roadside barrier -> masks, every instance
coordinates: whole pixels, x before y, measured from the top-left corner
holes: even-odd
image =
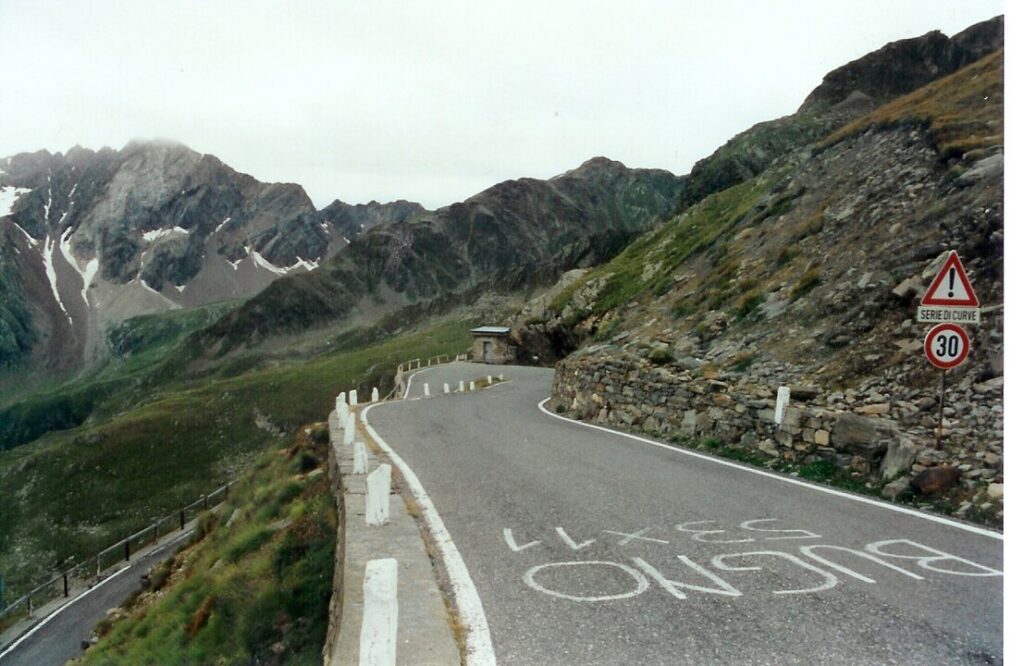
[[[36,608],[60,597],[68,598],[73,587],[77,584],[93,585],[99,581],[104,570],[120,561],[130,561],[132,554],[172,532],[184,530],[186,524],[202,512],[225,501],[229,497],[230,488],[238,481],[231,481],[175,512],[159,519],[148,526],[121,540],[74,566],[56,575],[0,609],[0,619],[7,619],[22,613],[31,618]]]

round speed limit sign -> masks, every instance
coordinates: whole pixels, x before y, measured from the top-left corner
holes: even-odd
[[[970,350],[970,342],[966,331],[960,326],[950,323],[943,323],[934,327],[927,333],[924,343],[924,350],[929,362],[936,367],[943,370],[947,370],[957,366],[965,360]]]

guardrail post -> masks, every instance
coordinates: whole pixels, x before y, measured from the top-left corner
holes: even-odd
[[[348,416],[344,431],[343,442],[344,445],[350,445],[354,443],[356,430],[355,419],[355,414],[350,412]]]
[[[449,394],[450,392],[450,386],[446,381],[443,385],[443,393],[445,394]]]
[[[358,404],[358,400],[357,389],[350,389],[348,396],[348,401],[349,405],[354,405]]]
[[[391,465],[383,464],[367,476],[366,506],[365,517],[367,526],[380,526],[388,524],[389,520],[391,476]]]
[[[230,488],[230,484],[226,484],[223,488],[224,488],[224,498],[225,502],[228,499],[229,495]]]
[[[487,381],[488,385],[491,385],[493,383],[493,379],[491,375],[487,375]]]
[[[371,394],[371,402],[375,403],[379,401],[379,391],[377,387],[373,387]]]
[[[429,385],[428,383],[424,383],[424,397],[429,399],[430,395],[430,390]]]
[[[361,441],[354,442],[353,470],[353,474],[366,474],[368,466],[367,453],[365,443]]]
[[[469,386],[469,390],[471,391],[475,391],[475,381],[470,381]]]
[[[125,543],[125,561],[130,561],[130,540],[126,540]]]
[[[459,383],[459,388],[458,390],[460,393],[465,391],[465,387],[464,380],[460,380]]]
[[[96,561],[96,577],[98,580],[101,574],[101,556],[97,554]]]
[[[204,510],[208,510],[209,508],[209,495],[205,495],[204,494],[203,499]]]
[[[69,595],[69,587],[68,574],[64,572],[63,577],[63,595],[66,599]]]
[[[184,530],[185,528],[185,511],[181,510],[179,513],[180,530]]]
[[[34,606],[33,605],[32,598],[30,595],[27,599],[28,615],[29,618],[33,617]]]

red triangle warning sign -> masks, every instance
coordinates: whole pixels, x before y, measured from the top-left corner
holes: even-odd
[[[953,250],[932,282],[921,301],[921,305],[932,306],[979,307],[980,304],[956,251]]]

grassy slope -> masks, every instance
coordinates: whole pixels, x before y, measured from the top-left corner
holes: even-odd
[[[166,391],[142,406],[70,430],[51,433],[34,442],[3,453],[0,458],[0,551],[7,593],[12,599],[32,581],[72,556],[82,558],[236,476],[251,457],[283,433],[326,417],[339,390],[360,386],[364,397],[372,385],[387,387],[397,364],[407,358],[462,351],[470,345],[469,322],[452,318],[430,329],[393,338],[375,346],[336,352],[302,362],[287,363],[226,379],[211,380],[198,387]]]
[[[954,73],[880,107],[871,113],[837,130],[822,141],[821,147],[829,147],[845,139],[874,127],[887,127],[908,123],[917,124],[926,127],[943,157],[957,157],[979,149],[984,149],[1003,144],[1003,107],[1004,49],[999,49],[978,61]]]
[[[333,574],[334,546],[337,526],[326,468],[328,433],[323,424],[298,435],[290,447],[265,452],[235,488],[221,513],[201,516],[201,540],[157,567],[151,576],[149,589],[136,598],[120,621],[100,623],[103,639],[80,660],[83,664],[238,663],[319,664],[326,633]]]

